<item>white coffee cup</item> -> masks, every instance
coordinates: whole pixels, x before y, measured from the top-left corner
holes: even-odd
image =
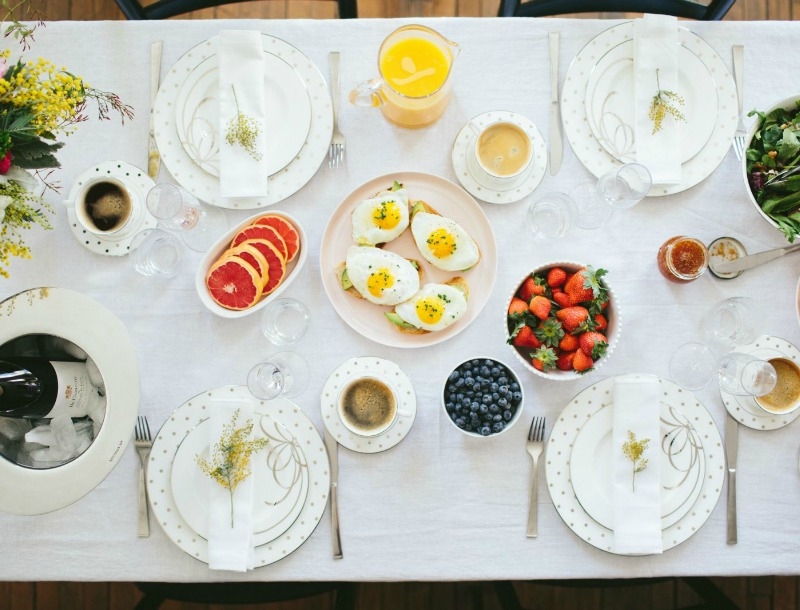
[[[343,386],[339,393],[337,407],[340,420],[347,430],[358,436],[369,438],[378,436],[388,431],[397,421],[399,417],[407,417],[411,415],[400,409],[396,390],[385,380],[369,376],[363,376],[351,380]]]
[[[471,149],[467,155],[467,165],[474,178],[488,187],[500,190],[512,187],[530,169],[533,159],[533,145],[530,137],[524,129],[512,121],[501,120],[489,124],[480,129],[472,123],[468,124],[476,134]]]
[[[800,366],[788,357],[776,356],[767,360],[773,366],[777,375],[777,380],[774,389],[763,396],[756,397],[755,402],[765,412],[772,415],[783,415],[791,413],[800,408]]]
[[[99,175],[88,180],[80,187],[74,202],[75,213],[78,221],[88,232],[97,235],[114,235],[123,232],[130,222],[133,215],[134,199],[128,187],[120,180],[110,176]]]

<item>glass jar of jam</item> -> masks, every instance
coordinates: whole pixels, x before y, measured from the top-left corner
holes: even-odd
[[[697,239],[683,236],[676,236],[667,240],[658,250],[657,261],[659,270],[664,277],[673,282],[682,283],[693,281],[705,272],[708,266],[709,255],[706,246]]]

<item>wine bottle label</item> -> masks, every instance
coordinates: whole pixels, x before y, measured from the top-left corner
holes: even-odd
[[[53,418],[59,415],[66,414],[74,418],[84,417],[88,414],[91,398],[97,391],[91,383],[86,365],[82,362],[68,362],[50,361],[55,370],[58,381],[58,391],[52,408],[45,418]]]

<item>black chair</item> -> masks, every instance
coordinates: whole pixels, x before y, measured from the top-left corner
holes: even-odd
[[[702,599],[702,603],[689,606],[684,606],[679,610],[740,610],[736,604],[731,600],[707,577],[683,577],[678,579],[685,583]],[[603,589],[631,587],[641,585],[650,585],[663,582],[669,582],[678,578],[661,577],[652,578],[616,579],[612,580],[594,579],[556,580],[532,581],[536,584],[570,588],[594,588]],[[523,610],[518,597],[511,581],[498,581],[494,583],[495,592],[503,610]]]
[[[683,0],[501,0],[498,17],[538,17],[593,12],[624,12],[661,14],[697,20],[722,20],[736,0],[712,0],[707,4]]]
[[[164,19],[189,12],[242,1],[244,0],[158,0],[145,6],[138,0],[114,0],[126,18],[130,20],[151,20]],[[357,0],[336,0],[340,18],[357,18]]]
[[[351,610],[355,608],[356,587],[355,583],[335,582],[249,582],[227,583],[186,583],[138,582],[134,584],[144,595],[133,610],[156,610],[166,601],[224,605],[247,604],[266,604],[299,600],[334,592],[336,596],[334,610]]]

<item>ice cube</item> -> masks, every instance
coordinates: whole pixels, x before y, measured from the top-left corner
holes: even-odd
[[[16,441],[22,439],[26,432],[28,432],[31,428],[31,424],[26,420],[14,418],[8,418],[0,417],[0,437],[4,438],[10,441]]]

